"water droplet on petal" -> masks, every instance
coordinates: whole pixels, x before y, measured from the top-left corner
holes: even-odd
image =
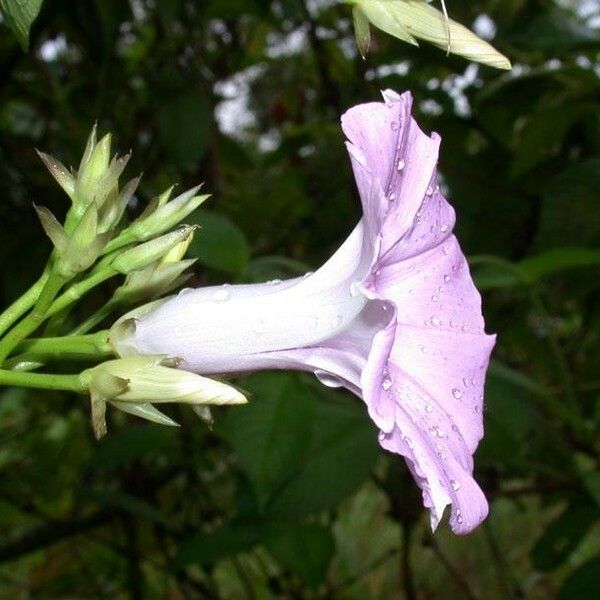
[[[432,196],[434,192],[434,189],[430,186],[428,186],[426,191],[426,195],[428,196]]]
[[[442,233],[446,233],[447,232],[449,228],[448,225],[444,224],[443,223],[440,227],[440,230]]]
[[[450,279],[450,275],[446,274],[444,276],[444,282],[448,283],[449,282],[451,278]]]
[[[466,377],[462,379],[463,385],[466,387],[468,387],[470,380]]]
[[[425,410],[427,413],[431,413],[433,410],[432,406],[430,404],[426,404],[425,406]]]
[[[398,131],[399,127],[399,125],[396,121],[392,121],[390,126],[393,132],[394,131]]]
[[[406,436],[403,436],[402,439],[404,441],[408,448],[412,449],[414,446],[412,441],[410,437]]]
[[[463,519],[461,512],[458,508],[456,511],[456,520],[458,524],[462,524],[464,520]]]
[[[396,167],[397,167],[397,171],[401,171],[404,169],[405,165],[405,161],[401,159],[399,160],[398,161]]]
[[[278,285],[282,283],[282,280],[280,279],[275,279],[268,281],[268,284],[271,285]]]
[[[454,491],[458,491],[461,487],[461,484],[455,480],[451,480],[450,482],[451,486]]]
[[[434,437],[443,438],[445,437],[445,433],[437,425],[429,429],[430,434]]]
[[[214,292],[212,299],[215,301],[220,302],[228,300],[231,296],[231,292],[228,285],[226,284],[221,287],[221,288]]]
[[[432,316],[429,320],[429,322],[433,327],[437,327],[441,326],[442,323],[440,319],[436,316]]]
[[[394,201],[396,196],[394,192],[391,192],[388,196],[388,200],[390,201]]]
[[[183,288],[178,294],[178,296],[184,296],[190,293],[193,289],[194,288]]]
[[[452,394],[454,398],[458,400],[462,398],[463,396],[463,392],[458,388],[453,388],[452,390]]]
[[[420,345],[420,349],[422,353],[427,354],[428,352],[428,351],[427,347],[422,345],[421,347]]]
[[[392,381],[390,377],[389,376],[385,376],[382,381],[382,382],[381,386],[384,391],[388,391],[392,386]]]
[[[303,276],[303,279],[305,279],[311,276],[313,273],[312,271],[308,271],[310,272],[306,272]]]

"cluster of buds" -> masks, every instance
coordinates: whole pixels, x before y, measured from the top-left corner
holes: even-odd
[[[48,267],[64,281],[77,281],[100,274],[125,275],[125,279],[102,310],[88,318],[84,333],[115,310],[157,300],[183,284],[191,276],[187,271],[195,261],[184,257],[197,227],[179,224],[207,199],[208,195],[199,195],[200,186],[196,186],[172,199],[173,187],[153,198],[143,212],[132,222],[126,218],[126,210],[135,193],[141,177],[133,178],[121,188],[119,179],[131,155],[111,157],[111,136],[107,135],[98,140],[95,126],[88,140],[78,171],[69,170],[55,158],[40,152],[40,157],[50,172],[72,201],[63,226],[45,207],[36,207],[42,226],[55,247]],[[93,428],[98,438],[106,432],[105,412],[107,403],[127,413],[169,426],[177,424],[156,408],[155,403],[169,402],[190,404],[201,418],[210,420],[209,404],[239,404],[247,401],[240,392],[226,384],[177,369],[177,361],[160,356],[111,360],[81,373],[82,386],[90,391]],[[124,327],[134,326],[134,320],[124,322]]]
[[[175,368],[178,363],[177,359],[170,359],[163,356],[138,356],[108,361],[98,366],[83,372],[81,377],[91,394],[92,422],[95,435],[99,438],[106,434],[106,424],[105,415],[107,403],[125,412],[159,424],[177,426],[176,422],[155,407],[155,403],[175,403],[191,405],[202,418],[210,419],[210,405],[234,405],[246,403],[246,397],[234,387],[218,381]]]

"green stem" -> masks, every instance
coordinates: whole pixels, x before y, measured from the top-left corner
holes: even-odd
[[[87,278],[71,286],[60,296],[54,301],[48,311],[47,316],[52,316],[78,300],[92,289],[118,273],[117,271],[110,267],[106,267],[93,273]]]
[[[97,311],[91,315],[71,332],[70,335],[75,336],[86,334],[110,315],[114,308],[115,304],[110,300],[97,310]]]
[[[58,293],[66,281],[59,273],[51,272],[48,277],[31,312],[20,321],[0,342],[0,366],[17,344],[37,329],[46,317],[49,309]]]
[[[49,276],[48,272],[44,272],[40,278],[19,298],[5,310],[0,315],[0,337],[28,310],[35,304]]]
[[[62,390],[83,393],[87,390],[87,385],[84,379],[79,375],[67,375],[45,374],[9,371],[0,369],[0,386],[9,386],[42,389]]]
[[[16,350],[22,353],[40,355],[51,357],[63,357],[66,355],[72,355],[96,357],[104,357],[113,353],[111,346],[108,340],[109,332],[106,330],[89,335],[69,336],[50,338],[41,338],[25,340],[18,345]]]

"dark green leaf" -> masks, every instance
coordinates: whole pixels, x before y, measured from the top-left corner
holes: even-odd
[[[156,455],[160,453],[172,451],[176,446],[178,433],[172,428],[150,425],[143,425],[139,426],[130,426],[117,432],[110,433],[97,444],[94,449],[93,462],[98,468],[109,469],[123,465],[133,461]]]
[[[565,580],[558,596],[559,600],[590,600],[597,597],[600,586],[600,555],[597,555],[586,562],[573,571]]]
[[[261,505],[265,504],[271,496],[295,475],[301,469],[305,455],[310,443],[315,415],[315,403],[309,388],[293,375],[273,373],[258,375],[244,382],[244,387],[252,391],[252,399],[249,404],[229,413],[217,423],[217,429],[229,442],[236,452],[241,465],[251,481]]]
[[[248,243],[244,234],[228,217],[202,209],[199,209],[186,220],[190,223],[195,223],[201,226],[195,235],[189,250],[189,255],[197,258],[199,263],[211,268],[235,274],[239,274],[244,271],[248,263],[250,255]]]
[[[335,543],[330,529],[317,524],[308,524],[296,523],[294,524],[275,524],[269,527],[263,543],[276,560],[282,565],[293,573],[306,585],[316,589],[324,580],[335,549]]]
[[[157,116],[158,131],[163,144],[171,160],[183,169],[197,169],[207,146],[211,119],[210,113],[211,109],[205,98],[197,92],[189,91],[174,97],[159,109]]]
[[[29,35],[30,29],[40,10],[43,0],[0,0],[0,10],[20,43],[24,50],[27,50],[29,45]]]
[[[197,563],[204,565],[212,565],[223,559],[231,557],[250,549],[258,542],[262,532],[262,525],[250,522],[251,523],[228,523],[211,533],[203,534],[197,534],[183,541],[178,550],[176,557],[176,563],[180,566]]]
[[[600,513],[595,505],[579,504],[572,504],[554,521],[547,527],[545,532],[537,542],[532,552],[533,563],[538,570],[547,571],[557,568],[566,561],[579,544],[592,525],[600,519]]]
[[[365,478],[369,475],[380,452],[376,440],[376,433],[365,410],[358,402],[350,403],[336,401],[325,390],[322,399],[317,406],[312,439],[300,471],[282,490],[273,500],[269,510],[272,514],[284,517],[302,517],[334,506],[354,491]]]

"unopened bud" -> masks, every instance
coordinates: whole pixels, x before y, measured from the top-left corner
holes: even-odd
[[[66,193],[69,197],[73,198],[75,191],[75,178],[62,163],[52,156],[40,151],[37,151],[38,155],[48,170]]]
[[[82,159],[82,164],[78,173],[77,192],[77,201],[86,205],[93,199],[96,186],[103,176],[108,168],[110,160],[111,142],[111,134],[106,134],[90,151],[89,156],[85,162]]]
[[[128,233],[136,240],[141,241],[149,239],[168,230],[180,222],[184,219],[207,199],[209,195],[195,196],[196,192],[200,189],[201,186],[196,186],[180,195],[171,201],[166,203],[162,202],[160,197],[154,210],[147,215],[145,211],[129,228]]]
[[[90,391],[99,394],[109,401],[130,402],[135,404],[146,403],[168,403],[229,405],[246,403],[245,396],[229,385],[189,372],[164,365],[171,363],[162,356],[137,356],[108,361],[88,371]],[[122,391],[118,391],[117,386],[113,386],[118,393],[109,396],[106,381],[112,382],[108,375],[127,382],[127,387]]]
[[[180,286],[190,275],[183,275],[185,270],[195,263],[195,259],[190,259],[174,262],[166,262],[162,260],[144,269],[129,273],[123,285],[116,290],[113,295],[113,300],[120,303],[129,304],[139,303],[149,299],[159,297]]]
[[[174,231],[151,240],[133,248],[126,250],[117,256],[111,264],[113,268],[122,273],[126,274],[132,271],[141,269],[160,259],[168,253],[176,246],[187,238],[195,230],[196,226],[183,226]]]

